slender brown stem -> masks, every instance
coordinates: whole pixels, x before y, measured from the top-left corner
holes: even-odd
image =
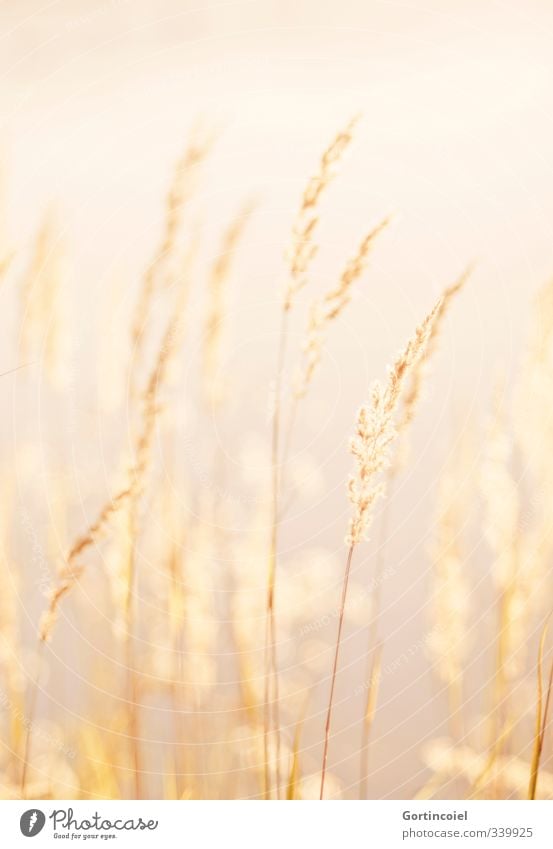
[[[331,677],[331,683],[325,728],[325,735],[322,764],[321,776],[320,801],[324,796],[324,791],[330,734],[332,715],[334,695],[343,627],[345,607],[352,559],[355,545],[353,543],[349,549],[347,557],[343,583],[338,628],[332,672]]]
[[[4,377],[17,372],[34,364],[35,364],[36,360],[31,362],[22,364],[4,372],[0,373],[0,377]]]
[[[536,733],[531,768],[528,796],[528,800],[535,800],[542,752],[548,723],[548,719],[553,683],[553,663],[551,664],[547,687],[545,705],[543,707],[543,657],[550,616],[543,629],[539,645],[537,671],[538,683],[538,693],[536,719]]]
[[[297,395],[294,395],[291,403],[291,407],[286,428],[286,431],[283,443],[282,457],[281,464],[283,475],[286,470],[291,446],[292,436],[296,420],[299,399]],[[287,499],[287,501],[281,509],[279,518],[282,520],[290,505],[293,495]]]

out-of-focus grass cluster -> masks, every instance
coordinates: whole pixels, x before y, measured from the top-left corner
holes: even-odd
[[[67,265],[59,219],[49,210],[31,246],[12,245],[3,232],[0,244],[0,280],[20,303],[16,345],[19,370],[0,378],[29,392],[38,370],[41,376],[38,410],[43,441],[34,454],[22,438],[22,456],[2,455],[0,643],[1,793],[7,798],[256,798],[291,799],[367,796],[374,722],[380,708],[380,685],[386,670],[387,623],[380,598],[390,564],[385,547],[391,525],[390,496],[409,462],[410,428],[425,394],[448,315],[472,281],[470,270],[453,279],[436,302],[421,309],[420,323],[381,380],[375,381],[352,414],[353,473],[343,491],[353,514],[343,533],[343,564],[332,553],[307,546],[282,563],[280,526],[300,487],[290,446],[306,395],[317,392],[317,371],[324,368],[326,337],[341,318],[389,222],[385,217],[369,229],[334,285],[324,292],[312,276],[323,198],[355,133],[354,121],[332,140],[307,184],[277,280],[284,280],[275,349],[275,370],[265,378],[271,396],[266,449],[268,473],[246,483],[247,497],[228,499],[229,477],[241,474],[218,443],[206,445],[199,424],[185,431],[193,417],[222,417],[231,391],[224,356],[229,286],[236,285],[232,267],[259,201],[240,197],[207,270],[197,271],[200,223],[194,215],[193,194],[216,138],[204,129],[195,129],[170,182],[158,246],[136,287],[136,302],[119,334],[96,340],[96,383],[88,387],[69,367],[66,341],[79,333],[65,315]],[[437,687],[447,694],[448,736],[420,743],[420,798],[553,797],[553,777],[545,767],[550,686],[547,632],[551,588],[553,463],[549,449],[553,435],[553,285],[539,295],[534,332],[517,376],[506,375],[490,408],[482,467],[470,475],[471,440],[459,438],[436,491],[428,556],[432,572],[425,651]],[[348,788],[339,779],[341,753],[334,738],[342,640],[349,621],[365,631],[363,709],[358,718],[358,777]],[[89,425],[70,411],[72,393],[97,396],[116,449],[104,468],[81,479],[61,468],[59,409],[51,399],[68,400],[64,415],[86,445]],[[476,538],[485,540],[493,578],[493,621],[478,620],[478,586],[467,567]],[[204,293],[199,370],[183,395],[181,375],[188,356],[189,302],[198,286]],[[370,529],[379,541],[368,587],[350,580],[351,566]],[[308,304],[303,346],[290,333],[290,319],[300,299]],[[35,503],[41,463],[50,481],[47,505]],[[465,672],[476,654],[486,671],[477,681]],[[200,457],[206,485],[196,488],[190,470]],[[313,705],[309,696],[323,682],[326,704]],[[335,643],[325,644],[319,623],[333,626]],[[26,600],[41,589],[42,611]],[[116,314],[110,301],[104,319],[109,324]],[[392,781],[381,795],[395,795]],[[350,468],[344,445],[344,477]]]

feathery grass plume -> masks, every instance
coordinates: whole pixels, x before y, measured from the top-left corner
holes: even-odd
[[[441,305],[430,335],[423,355],[418,361],[411,374],[409,384],[402,398],[402,409],[397,424],[397,428],[400,439],[400,447],[396,455],[396,461],[391,468],[391,473],[395,475],[408,459],[408,449],[406,437],[409,428],[416,414],[417,407],[423,391],[424,383],[427,377],[431,361],[436,351],[443,325],[453,302],[457,296],[464,288],[473,270],[473,266],[469,266],[454,283],[444,289],[442,296]]]
[[[544,651],[551,613],[543,628],[538,649],[537,674],[537,689],[536,726],[528,792],[528,799],[535,801],[541,761],[546,732],[548,727],[548,721],[553,682],[553,662],[550,667],[544,703],[543,682],[543,663]]]
[[[96,543],[113,518],[118,512],[136,501],[140,496],[149,462],[159,407],[158,402],[158,392],[163,383],[170,358],[180,337],[181,309],[176,308],[169,320],[157,356],[143,395],[142,428],[138,435],[135,447],[135,459],[129,471],[128,482],[100,511],[95,520],[81,536],[76,540],[58,571],[57,579],[50,593],[48,605],[40,620],[38,635],[39,642],[38,671],[31,685],[29,715],[30,721],[27,727],[21,777],[21,794],[25,793],[31,741],[31,734],[36,704],[36,698],[44,654],[43,647],[51,637],[61,601],[76,585],[84,569],[82,555]],[[181,308],[186,298],[181,294],[177,306]]]
[[[306,336],[303,348],[304,352],[303,360],[295,380],[294,394],[296,399],[304,397],[321,358],[325,334],[329,325],[340,316],[343,310],[351,299],[352,286],[365,270],[374,241],[389,223],[389,219],[385,219],[371,230],[362,241],[354,257],[350,259],[343,271],[337,284],[327,292],[325,296],[316,300],[312,307],[306,332]]]
[[[442,304],[441,297],[432,310],[417,329],[415,334],[398,356],[388,375],[386,386],[377,381],[372,385],[370,403],[361,407],[358,414],[355,434],[350,443],[350,449],[357,462],[357,473],[351,476],[348,483],[348,494],[353,510],[346,542],[352,547],[364,539],[371,519],[372,509],[377,499],[382,495],[383,485],[379,478],[381,472],[389,467],[391,447],[397,435],[394,417],[399,404],[404,384],[423,355]]]
[[[353,138],[353,131],[359,117],[354,117],[343,130],[339,132],[322,156],[318,171],[309,181],[303,195],[301,204],[293,230],[292,244],[288,253],[290,275],[284,297],[284,311],[288,312],[292,307],[295,298],[307,282],[308,269],[317,252],[317,246],[313,239],[318,222],[317,208],[321,197],[335,174],[336,167]]]
[[[136,304],[132,323],[131,338],[133,350],[133,363],[131,371],[132,385],[136,383],[135,375],[139,372],[142,362],[146,331],[151,306],[157,288],[168,289],[175,281],[176,272],[173,267],[185,210],[195,189],[198,170],[208,156],[215,141],[215,134],[202,131],[197,125],[192,132],[192,138],[176,166],[165,204],[165,219],[161,237],[152,259],[143,277]]]
[[[128,738],[134,785],[134,798],[143,798],[142,777],[143,773],[141,749],[139,743],[139,677],[137,673],[135,652],[136,588],[137,574],[135,550],[140,534],[138,516],[139,504],[146,486],[146,474],[151,458],[151,445],[159,411],[157,400],[159,383],[167,383],[167,375],[171,358],[182,335],[182,312],[188,299],[189,281],[186,273],[181,283],[172,315],[167,325],[156,364],[144,396],[145,408],[143,420],[151,422],[151,430],[146,441],[139,437],[136,455],[140,462],[140,472],[137,485],[130,494],[125,507],[127,522],[127,560],[125,568],[124,628],[124,649],[127,674],[127,716]]]
[[[325,734],[321,775],[320,799],[323,800],[332,715],[333,702],[348,586],[354,548],[365,538],[372,516],[372,510],[377,500],[383,493],[381,474],[390,464],[392,447],[397,434],[394,421],[404,384],[418,361],[423,355],[442,303],[441,297],[416,330],[389,370],[386,386],[377,381],[372,386],[370,403],[360,408],[357,418],[356,431],[350,443],[350,449],[356,461],[357,467],[356,474],[350,477],[347,488],[349,498],[353,511],[346,540],[348,550],[342,588],[342,592],[328,706],[326,715]]]
[[[431,600],[431,621],[432,627],[427,644],[428,653],[434,662],[434,668],[439,678],[447,688],[452,738],[457,739],[462,737],[461,715],[464,667],[470,644],[467,636],[470,590],[467,579],[463,539],[471,497],[465,476],[468,464],[467,451],[461,450],[446,466],[439,485],[438,504],[430,550],[433,573],[433,582]]]
[[[256,205],[252,198],[244,203],[223,234],[222,242],[210,272],[208,282],[208,297],[203,344],[203,389],[207,402],[214,406],[220,404],[223,398],[224,389],[218,372],[225,311],[225,285],[230,272],[237,248]]]
[[[128,484],[117,492],[113,498],[105,504],[94,521],[80,537],[75,541],[58,573],[58,580],[51,593],[48,607],[42,618],[39,630],[39,640],[45,643],[50,638],[60,601],[78,580],[84,568],[80,559],[83,553],[95,544],[114,516],[128,501],[137,497],[141,492],[150,456],[152,442],[159,408],[157,398],[160,386],[162,386],[167,365],[174,348],[180,316],[176,312],[168,323],[155,365],[151,372],[143,397],[142,428],[135,445],[135,460],[130,469]]]
[[[281,311],[275,371],[273,412],[271,426],[271,504],[272,516],[269,545],[264,652],[265,656],[264,729],[264,754],[265,798],[271,798],[269,752],[269,738],[273,712],[276,738],[277,798],[280,792],[280,759],[279,677],[276,653],[276,628],[274,606],[276,583],[280,497],[281,402],[283,373],[286,356],[289,315],[297,295],[307,282],[307,272],[317,250],[313,237],[318,222],[317,207],[321,196],[331,180],[336,165],[351,141],[353,129],[357,119],[355,117],[336,137],[323,154],[318,172],[307,184],[293,230],[291,248],[288,253],[289,273]]]
[[[163,384],[170,358],[180,337],[179,326],[181,319],[180,309],[176,309],[169,320],[152,370],[143,395],[142,427],[135,444],[135,459],[129,471],[128,485],[123,488],[104,506],[86,532],[77,539],[71,548],[60,573],[58,585],[51,598],[50,606],[40,630],[41,640],[47,640],[51,630],[50,618],[55,612],[60,599],[73,585],[83,569],[78,563],[82,554],[96,542],[112,518],[129,499],[136,498],[141,491],[150,456],[152,442],[159,408],[157,399],[159,391]]]
[[[387,541],[391,498],[397,476],[406,463],[408,452],[408,437],[410,425],[414,419],[432,357],[436,350],[440,332],[453,300],[463,288],[472,270],[470,266],[453,284],[446,288],[442,294],[442,300],[423,353],[413,367],[408,385],[401,398],[401,409],[397,419],[396,427],[399,443],[393,459],[388,468],[384,485],[388,498],[384,506],[380,523],[375,570],[375,580],[372,593],[373,611],[368,631],[367,664],[367,678],[372,681],[380,621],[382,578],[385,561],[385,550]],[[370,736],[370,729],[364,720],[362,728],[362,736],[360,752],[360,798],[366,798]],[[365,717],[370,709],[369,700],[374,698],[373,688],[368,689]]]

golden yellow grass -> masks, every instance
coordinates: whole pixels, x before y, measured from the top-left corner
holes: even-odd
[[[272,404],[266,447],[269,470],[239,540],[224,529],[230,507],[225,497],[225,469],[212,445],[208,492],[197,495],[192,477],[177,492],[156,465],[156,446],[168,446],[176,468],[180,460],[175,414],[189,403],[223,416],[228,287],[241,285],[233,274],[235,254],[247,248],[246,227],[254,202],[237,200],[235,215],[220,235],[214,258],[199,276],[193,263],[198,248],[193,199],[196,182],[213,146],[214,134],[197,127],[177,166],[167,195],[158,245],[140,280],[128,328],[128,360],[120,364],[130,384],[128,411],[131,458],[124,462],[124,480],[107,500],[98,493],[92,519],[78,527],[63,516],[74,537],[61,558],[49,543],[46,556],[51,580],[32,642],[18,614],[26,573],[15,545],[14,489],[6,471],[2,482],[0,644],[3,700],[1,786],[6,797],[144,797],[193,798],[250,797],[288,800],[335,795],[340,781],[334,770],[333,733],[340,721],[335,706],[354,554],[368,535],[379,504],[408,467],[407,441],[417,439],[412,429],[450,311],[469,281],[470,269],[449,285],[393,361],[384,380],[374,382],[356,417],[350,448],[355,467],[346,487],[350,510],[341,593],[329,603],[336,633],[319,638],[313,623],[326,614],[309,606],[317,594],[301,586],[299,571],[282,568],[281,524],[293,463],[289,450],[298,413],[308,392],[315,394],[332,326],[341,322],[355,286],[379,284],[366,267],[387,219],[368,232],[334,284],[324,287],[312,275],[324,197],[354,136],[354,120],[329,143],[302,195],[283,269],[275,269],[275,295],[283,273],[286,280],[278,317]],[[429,521],[429,560],[419,564],[420,574],[429,573],[426,589],[430,629],[425,648],[450,736],[419,746],[416,727],[411,732],[426,774],[418,795],[426,798],[453,793],[463,797],[553,796],[547,749],[551,674],[545,684],[547,598],[552,541],[553,466],[551,462],[553,363],[553,286],[549,283],[539,295],[536,325],[520,370],[512,408],[493,401],[475,476],[464,475],[474,450],[463,443],[436,482],[434,515]],[[68,326],[63,317],[67,269],[58,220],[48,211],[22,263],[2,239],[0,278],[18,292],[22,330],[18,341],[21,364],[36,357],[43,364],[54,394],[66,391],[59,377]],[[105,638],[119,670],[114,679],[90,666],[81,671],[114,698],[108,719],[97,703],[85,706],[90,720],[64,726],[64,714],[46,717],[42,696],[44,672],[57,664],[51,647],[64,629],[59,612],[73,604],[86,624],[103,608],[115,627]],[[379,696],[386,683],[386,622],[381,614],[380,586],[389,561],[383,544],[374,557],[375,586],[362,588],[373,604],[362,622],[368,641],[359,728],[359,797],[366,798],[370,777],[369,747],[376,721],[387,722],[379,710]],[[485,625],[491,670],[477,710],[470,706],[471,580],[465,536],[470,532],[486,548],[496,617]],[[191,285],[203,289],[203,325],[197,399],[170,395],[170,369],[184,353],[184,330]],[[308,291],[311,302],[291,392],[286,392],[290,322]],[[278,655],[281,636],[315,660],[315,671],[299,681]],[[168,713],[167,738],[153,755],[148,744],[152,706]],[[79,590],[93,569],[103,587],[88,610]],[[308,698],[317,684],[329,687],[325,710],[308,713]],[[165,306],[162,330],[151,315],[158,300]],[[320,640],[304,646],[298,637],[302,627]],[[218,685],[229,670],[235,684],[232,694]],[[395,518],[386,503],[380,518],[384,526]],[[522,484],[516,471],[521,461],[530,474]],[[302,748],[306,736],[319,742]],[[30,657],[23,673],[19,657]]]

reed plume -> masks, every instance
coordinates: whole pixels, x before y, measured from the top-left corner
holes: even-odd
[[[96,518],[82,535],[78,537],[70,549],[66,558],[59,568],[56,581],[50,593],[47,607],[40,620],[38,635],[39,642],[37,672],[31,685],[29,714],[30,720],[27,726],[21,777],[21,792],[24,796],[31,741],[31,735],[45,644],[50,640],[62,599],[74,588],[84,570],[82,555],[97,542],[115,515],[123,508],[137,499],[141,493],[150,458],[151,450],[159,408],[158,403],[158,392],[163,384],[168,364],[180,335],[179,331],[182,318],[180,309],[176,309],[167,324],[154,366],[150,374],[143,396],[142,426],[135,445],[135,459],[129,470],[127,485],[118,491],[112,499],[103,506]],[[181,295],[179,306],[185,301]]]
[[[142,767],[139,741],[138,685],[134,644],[135,605],[137,573],[135,551],[138,538],[138,507],[145,488],[146,475],[150,462],[153,437],[159,411],[158,398],[159,387],[166,382],[170,361],[181,340],[183,331],[183,311],[188,299],[189,290],[188,265],[187,261],[177,295],[176,303],[165,330],[154,368],[151,373],[143,398],[143,430],[139,435],[136,449],[137,469],[131,479],[136,479],[136,483],[129,495],[126,506],[127,528],[127,541],[126,589],[124,603],[125,635],[125,660],[127,671],[129,741],[133,768],[135,798],[142,798]]]
[[[143,396],[142,428],[135,445],[135,460],[129,470],[127,485],[116,493],[102,508],[95,519],[81,536],[75,541],[59,571],[57,582],[51,593],[48,607],[42,618],[39,630],[39,638],[41,642],[46,642],[50,639],[61,599],[72,589],[82,573],[84,566],[81,560],[82,554],[97,542],[113,517],[128,501],[137,497],[141,491],[149,461],[157,417],[159,409],[157,399],[159,390],[162,385],[169,359],[173,351],[177,334],[180,316],[174,315],[168,323],[155,364],[150,374]]]
[[[284,311],[289,312],[298,293],[304,288],[308,281],[308,270],[318,250],[314,237],[319,218],[317,210],[322,194],[327,188],[336,172],[336,167],[353,138],[353,131],[358,120],[356,116],[338,133],[322,156],[317,173],[312,176],[306,187],[293,229],[292,242],[288,253],[289,267],[289,276],[284,299]]]
[[[373,608],[368,632],[367,657],[367,680],[372,683],[375,679],[375,671],[383,648],[378,635],[379,629],[385,550],[388,533],[390,504],[397,476],[405,464],[408,453],[408,439],[410,426],[415,417],[429,371],[432,358],[436,351],[442,328],[452,303],[464,287],[472,271],[471,266],[452,284],[445,288],[423,352],[412,368],[408,383],[401,397],[401,406],[396,425],[399,445],[386,472],[385,488],[387,495],[381,518],[375,569],[375,576],[372,594]],[[366,798],[367,788],[370,735],[376,708],[375,702],[378,696],[377,688],[372,684],[368,689],[361,733],[359,794],[361,799]],[[377,643],[380,647],[377,653]]]
[[[127,485],[116,493],[102,508],[95,519],[74,543],[59,570],[57,582],[50,595],[49,605],[42,618],[39,630],[39,640],[46,643],[50,638],[57,616],[60,601],[74,586],[80,577],[84,568],[80,556],[97,542],[115,514],[130,500],[134,498],[140,493],[148,464],[158,411],[157,398],[159,386],[164,374],[171,349],[169,343],[174,333],[174,321],[171,319],[167,328],[164,341],[159,351],[156,363],[150,375],[143,397],[143,418],[142,429],[138,437],[135,448],[135,460],[129,471]]]
[[[469,266],[454,283],[444,289],[442,294],[440,306],[423,354],[419,359],[412,371],[408,385],[402,399],[402,408],[397,424],[397,428],[401,443],[400,448],[396,455],[396,462],[390,466],[390,475],[395,476],[399,470],[406,462],[408,453],[407,448],[407,437],[409,428],[415,417],[417,408],[421,398],[432,360],[436,352],[444,323],[455,300],[464,288],[472,273],[474,266]]]
[[[134,312],[131,330],[131,340],[133,351],[133,361],[131,371],[131,389],[135,386],[142,362],[146,330],[153,299],[157,290],[169,289],[175,282],[179,273],[173,266],[178,255],[178,243],[186,209],[195,189],[198,170],[208,156],[216,139],[214,133],[204,133],[198,125],[192,132],[192,138],[176,165],[165,203],[165,216],[161,237],[152,259],[142,279]]]
[[[215,451],[203,424],[210,405],[218,412],[228,393],[221,377],[231,275],[253,202],[242,205],[224,230],[209,260],[195,328],[201,347],[199,372],[187,371],[196,394],[179,395],[179,406],[161,418],[163,397],[171,397],[185,360],[178,358],[190,278],[190,259],[198,248],[192,209],[195,184],[213,142],[196,132],[176,167],[163,209],[161,231],[131,307],[130,326],[121,334],[115,319],[125,306],[128,290],[107,308],[112,345],[95,361],[84,351],[76,389],[84,408],[75,408],[73,437],[90,446],[96,424],[111,457],[122,416],[124,374],[131,378],[130,457],[122,455],[105,504],[94,468],[83,473],[83,502],[97,504],[82,533],[66,542],[65,523],[79,508],[76,497],[61,500],[64,522],[59,524],[51,476],[58,464],[40,461],[68,450],[57,407],[66,398],[40,392],[41,443],[27,442],[27,421],[18,428],[17,472],[23,499],[33,507],[33,518],[21,528],[11,512],[11,491],[0,486],[0,577],[6,585],[0,604],[0,702],[4,749],[0,754],[0,789],[13,796],[65,798],[68,789],[83,798],[168,796],[172,798],[263,796],[268,799],[328,798],[340,789],[326,764],[336,723],[348,618],[368,629],[367,671],[363,687],[365,703],[359,760],[361,798],[367,797],[369,747],[383,677],[398,670],[413,648],[403,646],[393,663],[385,664],[381,596],[390,565],[385,553],[392,489],[407,464],[409,443],[447,316],[465,287],[470,270],[449,286],[358,413],[351,445],[353,473],[347,484],[349,517],[338,600],[328,590],[336,563],[313,542],[298,556],[295,534],[310,534],[315,509],[328,512],[330,499],[317,509],[306,488],[310,517],[291,525],[286,557],[281,536],[286,506],[299,493],[298,479],[324,476],[316,457],[288,464],[288,447],[297,409],[315,385],[327,342],[364,277],[387,219],[368,233],[336,278],[309,296],[320,239],[319,216],[338,166],[354,135],[353,121],[330,144],[302,195],[287,257],[286,278],[275,319],[280,322],[270,412],[270,480],[267,485],[265,446],[256,409],[222,417]],[[469,464],[462,450],[441,476],[430,534],[430,610],[433,628],[413,649],[427,651],[448,699],[449,740],[435,742],[423,752],[433,776],[418,795],[431,798],[452,778],[470,795],[553,796],[553,782],[545,756],[553,671],[546,682],[544,633],[538,653],[538,697],[532,734],[534,677],[522,675],[551,586],[553,475],[553,413],[553,285],[542,291],[527,358],[516,388],[515,440],[507,416],[499,408],[482,443],[480,501],[464,489]],[[66,336],[58,306],[69,296],[64,284],[66,254],[57,224],[49,212],[42,222],[20,281],[21,352],[26,360],[40,354],[51,379]],[[101,569],[106,572],[115,642],[101,629],[86,639],[104,602],[102,581],[87,611],[80,593],[75,600],[85,638],[67,654],[79,664],[74,700],[86,707],[90,721],[60,724],[59,711],[42,709],[40,690],[51,639],[63,637],[62,604],[107,546]],[[481,508],[481,525],[498,613],[493,625],[493,699],[483,716],[478,692],[469,700],[468,683],[489,663],[487,654],[472,651],[471,632],[488,620],[469,619],[470,591],[465,525],[475,505]],[[38,625],[37,671],[23,690],[21,670],[26,654],[17,606],[33,607],[42,572],[55,563],[50,592]],[[322,741],[322,766],[313,761],[312,725],[320,703],[306,716],[306,704],[327,655],[326,632],[335,620]],[[383,497],[371,583],[355,592],[356,547],[372,533],[372,522]],[[306,296],[307,322],[296,375],[288,382],[288,333]],[[0,279],[12,270],[11,240],[4,240],[0,209]],[[57,665],[53,684],[60,693],[75,683]],[[9,583],[19,573],[32,578],[29,583]],[[135,357],[127,364],[129,337]],[[25,390],[24,412],[33,398]],[[514,759],[515,745],[527,755]],[[119,369],[121,380],[106,386]]]
[[[223,396],[223,387],[218,371],[220,363],[220,352],[225,313],[225,285],[229,276],[236,251],[255,207],[255,200],[249,199],[242,206],[223,234],[222,242],[210,272],[207,285],[207,313],[205,319],[203,346],[203,386],[206,399],[211,405],[219,405]]]
[[[418,328],[391,368],[385,386],[377,381],[372,385],[369,404],[361,407],[358,414],[355,434],[350,443],[350,449],[357,463],[356,473],[349,478],[348,493],[353,509],[346,541],[349,546],[355,546],[364,539],[370,522],[375,501],[383,494],[383,486],[379,478],[380,473],[390,466],[391,447],[397,435],[394,417],[400,401],[403,386],[423,354],[440,311],[443,299],[440,298],[432,310]]]
[[[441,297],[416,330],[389,370],[386,385],[376,381],[371,388],[369,404],[362,406],[358,413],[355,433],[350,443],[350,450],[356,460],[356,472],[349,478],[347,492],[353,510],[346,539],[348,550],[344,575],[328,706],[327,710],[321,776],[320,799],[323,800],[335,687],[348,586],[354,549],[366,537],[375,503],[384,494],[384,486],[381,478],[382,472],[390,465],[392,447],[397,435],[394,419],[405,382],[425,350],[442,303]]]
[[[293,230],[291,247],[288,256],[288,280],[281,309],[274,382],[274,395],[271,426],[271,520],[267,585],[265,638],[264,643],[265,666],[264,703],[264,791],[266,799],[271,797],[269,753],[269,740],[271,725],[271,705],[275,718],[276,734],[277,798],[280,793],[280,734],[278,666],[276,647],[275,599],[278,546],[278,528],[280,504],[281,454],[281,410],[283,373],[286,357],[289,315],[296,297],[307,283],[309,267],[317,252],[314,235],[318,221],[317,209],[321,196],[328,186],[335,172],[335,167],[350,143],[356,119],[354,119],[336,137],[323,154],[318,171],[307,184]],[[274,693],[271,701],[271,675]]]
[[[351,299],[353,286],[365,269],[374,242],[378,236],[388,225],[390,219],[384,219],[381,223],[371,230],[362,241],[356,253],[349,261],[343,271],[336,286],[332,288],[320,299],[316,300],[312,307],[305,337],[303,362],[299,368],[295,383],[294,394],[296,400],[305,396],[316,369],[320,362],[325,335],[330,324],[339,317],[344,309]]]

